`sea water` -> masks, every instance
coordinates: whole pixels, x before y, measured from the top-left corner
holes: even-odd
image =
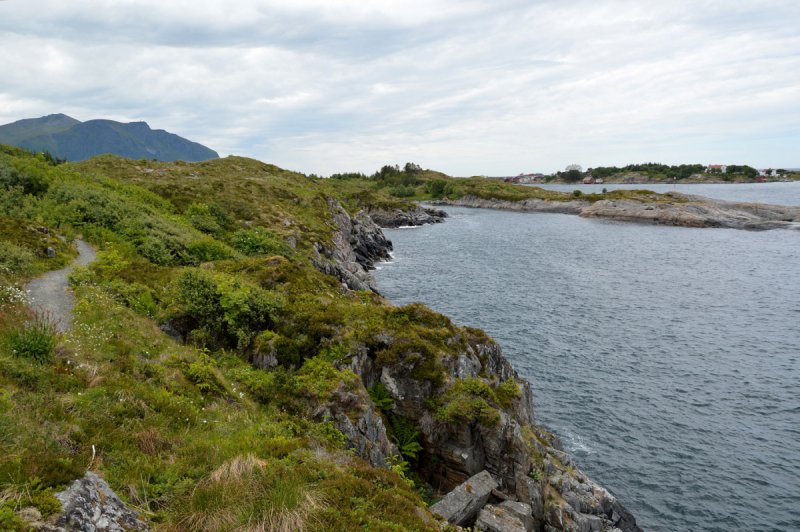
[[[446,223],[405,230],[384,230],[394,244],[394,260],[374,272],[381,293],[397,305],[419,301],[465,325],[483,328],[498,341],[519,373],[533,384],[537,422],[559,434],[581,469],[621,499],[646,531],[800,531],[800,231],[778,230],[764,232],[640,225],[554,214],[449,208]],[[737,192],[734,185],[713,185],[716,197]]]

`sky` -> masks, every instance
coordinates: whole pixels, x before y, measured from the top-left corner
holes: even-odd
[[[417,1],[294,0],[290,1],[121,0],[0,0],[0,124],[61,112],[83,121],[96,118],[147,122],[155,129],[164,129],[209,146],[220,153],[247,156],[294,170],[321,175],[347,171],[373,172],[382,165],[412,162],[456,176],[553,172],[578,163],[585,168],[647,162],[721,164],[746,164],[756,167],[800,167],[800,8],[798,0],[697,0]]]

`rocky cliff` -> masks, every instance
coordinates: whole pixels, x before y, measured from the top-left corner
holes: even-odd
[[[616,199],[604,199],[592,202],[578,199],[570,201],[553,201],[534,199],[515,201],[479,198],[472,195],[466,195],[456,200],[444,199],[434,204],[531,212],[544,212],[574,214],[589,218],[603,218],[623,221],[693,227],[719,227],[752,230],[764,230],[780,228],[800,229],[800,207],[791,207],[754,203],[737,203],[668,191],[665,195],[675,201],[666,201],[661,197],[651,201]]]
[[[316,257],[312,259],[315,268],[321,272],[339,279],[349,290],[371,290],[377,293],[377,286],[373,277],[368,271],[376,261],[389,259],[389,253],[392,249],[392,242],[386,239],[381,230],[369,216],[362,212],[352,218],[337,199],[328,199],[329,208],[333,218],[333,231],[332,246],[328,246],[313,242]]]
[[[448,332],[438,354],[415,348],[414,343],[384,330],[358,343],[342,360],[335,363],[337,370],[348,369],[360,378],[358,391],[340,391],[332,401],[313,406],[315,418],[330,419],[346,437],[349,449],[376,467],[384,467],[401,451],[386,434],[390,416],[418,427],[421,449],[416,466],[417,472],[427,485],[441,494],[454,490],[476,475],[488,475],[496,485],[491,499],[475,505],[478,511],[487,502],[513,501],[528,506],[534,529],[576,531],[607,530],[640,531],[634,518],[614,497],[580,471],[557,437],[536,425],[531,384],[519,376],[502,353],[501,347],[481,331],[456,327],[446,321],[439,329]],[[338,273],[351,290],[362,283],[377,291],[364,263],[367,259],[384,257],[391,244],[368,216],[361,214],[352,219],[336,200],[328,201],[337,227],[333,250],[320,249],[316,267]],[[390,395],[393,403],[390,412],[382,412],[374,406],[366,392],[380,382]],[[410,306],[402,317],[410,324],[438,318],[425,306]],[[462,524],[471,526],[477,516],[472,515]],[[491,507],[483,518],[492,519]]]

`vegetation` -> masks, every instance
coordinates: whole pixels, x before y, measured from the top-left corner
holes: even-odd
[[[342,291],[340,281],[318,272],[311,263],[314,242],[329,243],[333,233],[329,199],[337,198],[348,211],[414,207],[386,192],[395,186],[410,186],[422,194],[429,180],[443,180],[442,192],[463,186],[444,176],[410,166],[381,173],[379,179],[318,179],[236,156],[200,163],[135,161],[105,155],[82,163],[54,164],[43,156],[0,146],[0,175],[9,176],[0,189],[0,401],[0,521],[8,530],[21,527],[18,511],[33,505],[44,515],[56,511],[51,494],[91,469],[104,476],[117,494],[161,530],[432,530],[421,496],[413,489],[414,465],[422,450],[418,426],[394,413],[391,393],[380,383],[367,391],[347,365],[355,347],[371,350],[378,365],[404,363],[414,379],[441,392],[436,406],[447,421],[486,422],[520,392],[513,383],[455,385],[441,362],[467,348],[467,339],[483,332],[457,327],[447,318],[418,304],[395,308],[374,293]],[[314,413],[337,406],[344,397],[363,405],[371,400],[386,417],[387,431],[403,455],[390,458],[389,469],[375,468],[346,452],[344,437],[329,420]],[[37,274],[66,265],[77,255],[70,243],[79,236],[99,249],[97,259],[88,267],[75,267],[69,277],[77,299],[72,330],[59,336],[47,316],[26,308],[22,284]],[[256,369],[250,362],[257,353],[274,353],[278,366],[270,370]],[[469,413],[457,405],[462,399],[484,401]],[[179,331],[187,342],[173,341],[160,327]],[[402,183],[411,174],[415,184]]]

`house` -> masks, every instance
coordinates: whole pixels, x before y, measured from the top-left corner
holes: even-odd
[[[760,173],[761,176],[768,177],[773,176],[777,176],[777,171],[773,169],[762,169]]]
[[[602,178],[598,178],[593,182],[596,184],[603,184],[603,182],[604,182]]]
[[[726,173],[727,171],[727,166],[725,165],[710,165],[706,168],[707,173]]]
[[[758,176],[756,180],[758,182],[766,182],[766,177],[762,176]]]
[[[583,181],[583,184],[593,184],[595,183],[595,179],[591,176],[587,176]]]

